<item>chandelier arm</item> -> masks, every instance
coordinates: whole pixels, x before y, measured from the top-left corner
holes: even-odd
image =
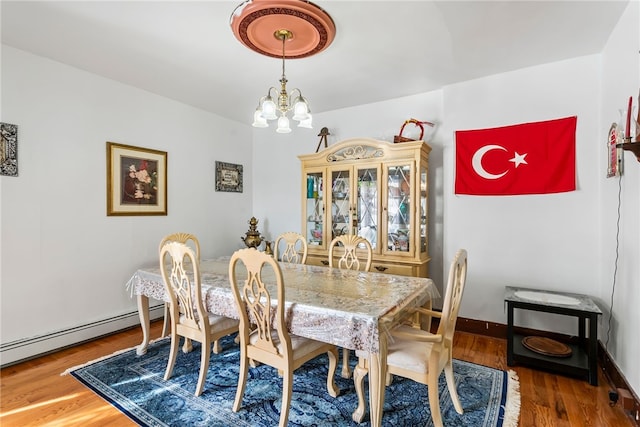
[[[271,97],[273,98],[277,98],[278,93],[278,89],[276,87],[272,86],[268,89],[267,96],[265,98]],[[272,96],[272,91],[275,91],[275,97]]]
[[[294,98],[295,99],[294,95],[297,91],[298,97],[303,98],[301,91],[299,88],[295,88],[290,92],[289,97],[290,104]]]

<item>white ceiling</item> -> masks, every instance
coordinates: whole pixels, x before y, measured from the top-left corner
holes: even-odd
[[[316,4],[327,11],[335,21],[337,32],[334,42],[323,52],[313,57],[286,61],[288,89],[300,87],[315,113],[435,90],[452,83],[535,65],[601,52],[628,1],[360,1],[316,0]],[[259,97],[265,94],[269,86],[277,86],[281,73],[281,61],[254,53],[235,39],[229,26],[229,17],[241,0],[194,1],[1,1],[1,43],[43,56],[242,122],[250,122]]]

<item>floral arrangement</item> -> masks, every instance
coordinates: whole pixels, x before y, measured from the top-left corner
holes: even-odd
[[[147,160],[141,160],[138,166],[134,164],[129,165],[128,173],[125,179],[124,187],[123,202],[132,202],[142,204],[146,204],[155,203],[155,198],[157,190],[157,171],[148,172],[148,164]]]

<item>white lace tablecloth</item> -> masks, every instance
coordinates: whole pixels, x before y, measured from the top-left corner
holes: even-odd
[[[397,313],[407,307],[422,306],[430,300],[441,296],[431,279],[410,277],[370,272],[345,271],[325,267],[280,263],[285,284],[286,306],[286,317],[290,333],[352,349],[377,353],[380,331],[386,331],[387,326],[397,320]],[[231,291],[228,273],[228,257],[201,261],[200,267],[203,291],[207,310],[212,313],[233,318],[238,318],[236,305]],[[137,270],[127,284],[133,295],[142,295],[161,301],[168,301],[159,266]]]

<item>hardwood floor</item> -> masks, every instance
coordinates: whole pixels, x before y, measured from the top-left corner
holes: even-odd
[[[60,376],[66,369],[138,344],[142,338],[139,327],[36,359],[2,369],[0,379],[0,425],[4,427],[49,426],[134,426],[133,422],[69,375]],[[547,373],[517,366],[513,367],[520,379],[521,406],[520,427],[573,426],[614,427],[632,427],[636,424],[627,417],[619,405],[610,407],[608,397],[609,385],[600,371],[599,387],[590,386],[586,381]],[[461,332],[457,332],[453,357],[506,371],[506,340]],[[162,321],[152,322],[151,337],[157,337],[161,333]]]

